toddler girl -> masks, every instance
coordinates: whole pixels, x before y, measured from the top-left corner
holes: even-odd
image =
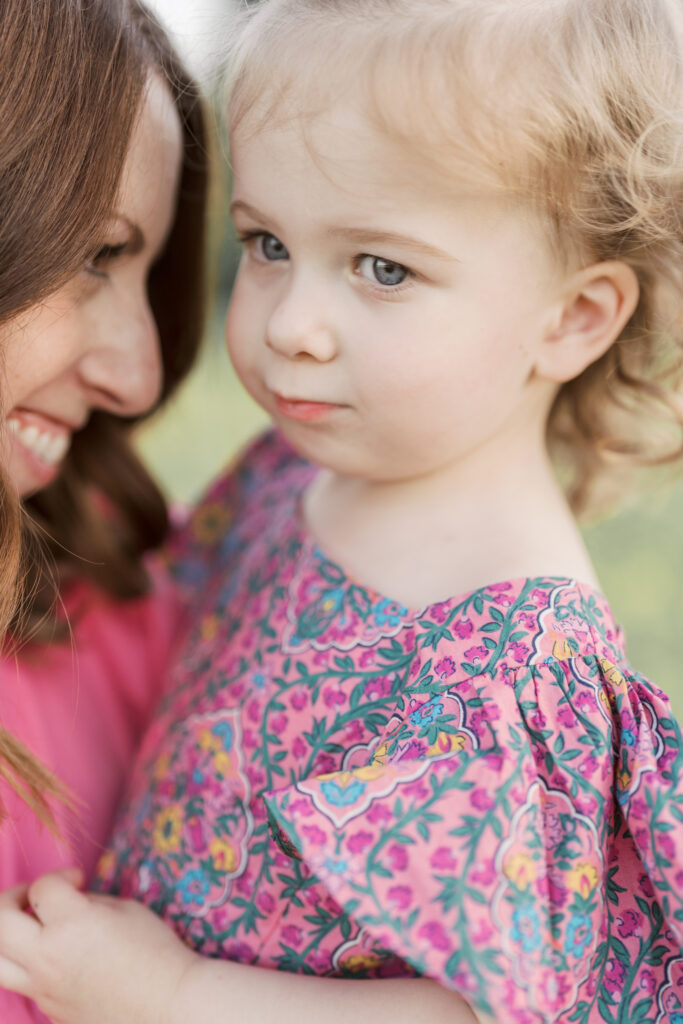
[[[147,903],[197,953],[237,963],[204,961],[170,938],[140,905],[81,894],[64,878],[49,878],[13,894],[2,929],[7,978],[64,1021],[109,1020],[346,1020],[473,1019],[463,1002],[503,1023],[682,1021],[681,735],[664,695],[631,668],[550,461],[555,457],[574,510],[596,504],[610,469],[675,460],[681,456],[681,361],[683,24],[674,0],[327,0],[267,0],[251,16],[236,47],[230,105],[235,223],[245,249],[226,329],[237,373],[277,424],[210,493],[176,547],[177,570],[197,602],[196,624],[141,751],[130,792],[100,871],[104,889]],[[343,979],[384,978],[361,987]]]

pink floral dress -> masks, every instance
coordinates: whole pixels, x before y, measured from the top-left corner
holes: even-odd
[[[560,577],[504,581],[420,610],[408,609],[350,579],[308,537],[300,515],[300,495],[315,471],[273,433],[255,444],[236,471],[218,482],[176,544],[177,572],[196,597],[196,625],[138,759],[129,795],[100,870],[100,888],[143,900],[201,953],[294,972],[358,978],[418,973],[435,979],[506,1022],[637,1022],[683,1023],[683,766],[681,735],[665,696],[630,668],[605,598],[588,587]]]

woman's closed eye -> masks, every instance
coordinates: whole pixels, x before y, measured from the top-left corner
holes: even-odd
[[[107,271],[111,264],[124,254],[128,248],[128,241],[115,244],[106,244],[100,247],[87,264],[85,268],[88,273],[98,277],[107,277]]]
[[[388,259],[367,254],[356,257],[356,273],[374,285],[379,285],[383,288],[396,290],[406,283],[413,275],[409,268],[397,262]]]
[[[240,242],[247,247],[256,258],[262,262],[275,262],[289,259],[289,252],[282,242],[275,236],[267,232],[259,231],[241,233]]]

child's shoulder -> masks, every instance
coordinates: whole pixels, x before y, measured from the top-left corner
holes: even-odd
[[[278,431],[270,429],[247,444],[210,486],[198,505],[198,509],[207,504],[226,500],[231,501],[238,497],[243,500],[258,491],[259,500],[274,489],[281,489],[285,480],[290,487],[298,474],[311,474],[310,464],[298,454]]]
[[[238,542],[244,544],[257,535],[275,508],[285,511],[303,489],[315,470],[307,461],[299,456],[278,432],[269,430],[251,442],[210,486],[186,519],[176,527],[166,547],[166,560],[174,577],[185,586],[196,588],[214,571],[219,552],[231,549]]]

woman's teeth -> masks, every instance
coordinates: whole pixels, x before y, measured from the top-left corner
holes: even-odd
[[[55,435],[46,431],[41,431],[35,424],[23,425],[16,419],[9,417],[7,421],[8,428],[20,441],[26,447],[36,456],[50,465],[55,465],[61,461],[68,450],[70,442],[70,435],[66,432]]]

